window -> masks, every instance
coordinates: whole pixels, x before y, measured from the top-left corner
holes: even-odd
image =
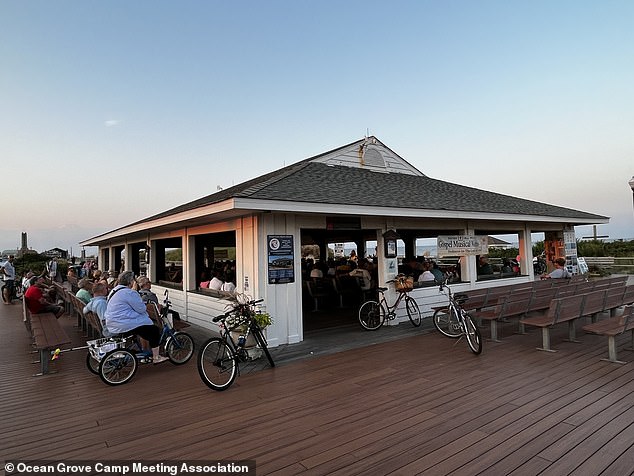
[[[196,288],[207,287],[204,283],[208,283],[214,276],[222,281],[236,284],[236,235],[234,231],[229,232],[213,233],[201,235],[197,235],[194,240],[195,252],[195,266]]]
[[[154,245],[156,255],[155,263],[152,265],[155,270],[155,281],[162,285],[175,288],[182,289],[183,281],[183,268],[182,245],[182,239],[179,237],[160,240],[155,240]]]

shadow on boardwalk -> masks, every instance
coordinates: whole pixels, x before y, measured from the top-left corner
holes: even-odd
[[[551,340],[558,353],[537,352],[541,334],[511,335],[506,327],[502,343],[486,342],[482,356],[471,355],[464,342],[456,342],[424,329],[414,330],[408,324],[371,333],[353,329],[333,331],[331,353],[316,354],[310,336],[300,346],[274,349],[280,366],[240,376],[229,390],[215,393],[201,383],[193,360],[181,367],[170,365],[142,366],[129,384],[110,388],[85,369],[85,352],[68,352],[52,365],[59,373],[33,378],[37,367],[30,363],[29,342],[18,306],[0,306],[3,385],[0,391],[0,410],[3,416],[0,446],[4,460],[118,460],[175,461],[256,460],[258,474],[345,474],[469,474],[631,475],[634,456],[634,353],[625,351],[629,341],[619,339],[619,356],[628,362],[625,366],[600,361],[607,354],[607,342],[602,337],[580,334],[582,344],[563,342],[567,329],[556,329]],[[85,340],[66,317],[61,319],[78,346]],[[352,335],[359,338],[349,350]]]

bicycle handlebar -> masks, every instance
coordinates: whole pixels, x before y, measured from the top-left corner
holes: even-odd
[[[249,307],[264,301],[264,299],[259,299],[257,300],[252,300],[242,304],[237,304],[234,308],[229,311],[225,313],[212,318],[212,322],[217,322],[221,320],[225,319],[235,312],[238,307],[243,306],[249,306]]]
[[[212,318],[212,322],[217,322],[221,320],[226,319],[229,315],[230,313],[231,312],[220,315],[216,316],[217,317]]]

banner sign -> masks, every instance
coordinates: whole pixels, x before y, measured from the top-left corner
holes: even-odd
[[[293,235],[268,235],[267,239],[268,251],[268,280],[269,284],[275,284],[290,283],[294,282],[294,260]]]
[[[477,255],[488,254],[488,236],[462,235],[455,235],[453,236],[438,236],[437,241],[437,251],[438,257]]]

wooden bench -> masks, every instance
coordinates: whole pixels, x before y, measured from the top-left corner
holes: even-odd
[[[583,311],[584,295],[578,295],[561,298],[556,298],[551,301],[548,309],[538,315],[523,318],[519,321],[523,324],[541,328],[542,332],[542,347],[537,350],[552,352],[557,352],[550,347],[550,328],[560,323],[567,322],[569,332],[568,341],[573,342],[578,342],[575,337],[575,321],[581,317]]]
[[[533,292],[524,290],[512,294],[501,299],[498,304],[488,309],[472,312],[471,316],[479,320],[488,320],[490,323],[490,339],[499,343],[497,323],[510,318],[520,317],[526,314]]]
[[[622,301],[623,305],[629,305],[634,304],[634,285],[630,285],[632,286],[626,286],[623,296],[623,297]]]
[[[68,313],[72,316],[74,315],[77,321],[77,327],[81,329],[88,336],[88,323],[82,309],[87,305],[75,295],[71,293],[68,293],[68,297],[71,303],[70,310],[72,312]]]
[[[87,322],[88,330],[87,334],[92,340],[97,339],[103,337],[103,326],[97,314],[91,311],[84,313],[85,322]]]
[[[627,350],[634,350],[634,306],[626,306],[622,315],[617,317],[613,317],[586,325],[582,328],[585,332],[608,337],[608,358],[603,360],[609,361],[615,363],[623,364],[627,362],[619,361],[617,357],[616,337],[628,331],[631,333],[631,345]]]
[[[529,302],[525,317],[537,313],[542,313],[548,309],[553,299],[555,299],[558,291],[556,287],[552,287],[548,288],[542,288],[534,291]],[[518,334],[525,334],[525,327],[520,318],[518,326]]]
[[[51,359],[51,352],[63,345],[71,343],[70,339],[53,313],[47,313],[31,314],[25,304],[23,304],[23,318],[27,327],[30,332],[34,347],[39,354],[39,361],[34,361],[34,363],[40,363],[40,373],[34,375],[36,376],[44,375],[50,373],[49,368],[49,362]]]
[[[584,294],[585,297],[583,305],[582,315],[591,317],[592,322],[596,322],[598,315],[606,310],[606,306],[607,288],[602,290],[594,291]]]

